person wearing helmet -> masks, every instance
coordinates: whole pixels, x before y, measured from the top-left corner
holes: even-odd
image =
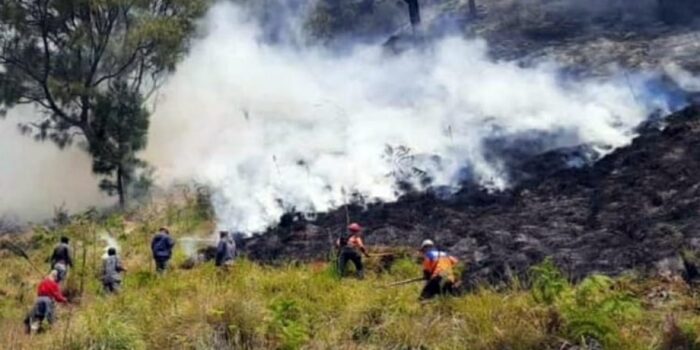
[[[336,243],[339,250],[339,256],[338,265],[341,276],[345,277],[345,271],[348,261],[350,261],[355,265],[357,277],[360,279],[364,279],[364,271],[361,254],[367,257],[369,256],[362,240],[362,227],[356,223],[352,223],[347,228],[347,232],[340,237]]]
[[[432,240],[426,239],[421,243],[421,251],[423,255],[423,272],[426,283],[421,293],[420,300],[426,300],[430,299],[438,295],[455,295],[455,280],[454,268],[458,262],[456,258],[437,248]]]

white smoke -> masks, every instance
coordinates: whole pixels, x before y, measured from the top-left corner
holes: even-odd
[[[30,137],[20,134],[17,127],[18,123],[34,122],[39,113],[31,108],[17,108],[12,110],[6,119],[0,121],[0,216],[7,215],[18,218],[20,222],[46,219],[51,217],[56,209],[61,207],[72,213],[83,210],[90,205],[105,206],[115,202],[97,189],[99,181],[92,173],[90,156],[75,146],[61,150],[49,142],[36,142]]]
[[[429,161],[419,164],[433,179],[433,185],[457,186],[466,169],[478,182],[499,188],[508,185],[503,163],[484,157],[483,139],[494,136],[504,137],[531,132],[549,132],[559,135],[552,147],[591,143],[620,146],[630,141],[633,129],[656,107],[664,107],[662,102],[647,100],[641,87],[626,84],[639,79],[565,81],[553,63],[527,69],[510,62],[496,62],[488,57],[485,42],[449,38],[437,42],[428,50],[416,50],[392,57],[377,47],[359,47],[341,56],[317,47],[298,49],[259,42],[259,26],[245,19],[237,8],[229,4],[217,4],[208,15],[206,37],[197,44],[164,89],[154,118],[147,158],[158,167],[161,182],[192,177],[215,186],[215,210],[220,228],[249,232],[258,231],[275,222],[291,206],[300,211],[324,211],[344,203],[343,189],[360,193],[370,199],[393,200],[397,196],[394,177],[396,162],[386,159],[386,146],[407,146],[411,153]]]
[[[212,246],[216,244],[216,240],[212,238],[212,239],[201,238],[191,237],[178,238],[178,242],[186,256],[191,258],[196,256],[199,248],[206,246]]]
[[[100,240],[103,241],[105,246],[102,258],[107,258],[107,252],[110,248],[114,248],[118,253],[121,250],[118,241],[107,232],[102,232],[100,235]]]
[[[682,89],[686,91],[693,92],[700,92],[700,77],[693,76],[692,74],[679,65],[675,63],[667,63],[663,68],[665,73]]]

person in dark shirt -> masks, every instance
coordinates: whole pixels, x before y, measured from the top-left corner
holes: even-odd
[[[57,279],[58,284],[63,281],[67,278],[69,268],[73,267],[72,255],[68,237],[62,236],[60,242],[54,249],[52,255],[50,259],[51,269],[56,270],[58,274]]]
[[[220,234],[220,240],[217,247],[216,256],[215,262],[216,266],[230,266],[235,258],[236,252],[236,247],[235,242],[228,232],[222,231]]]
[[[111,293],[115,294],[119,292],[122,279],[121,273],[126,271],[123,266],[118,256],[115,248],[110,247],[107,253],[107,257],[103,260],[102,279],[104,290],[107,294]]]
[[[172,238],[168,229],[162,226],[153,238],[151,244],[152,253],[156,266],[156,271],[159,273],[163,273],[167,269],[167,265],[172,256],[172,251],[176,241]]]

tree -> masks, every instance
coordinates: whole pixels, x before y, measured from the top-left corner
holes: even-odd
[[[62,148],[70,144],[77,138],[94,159],[93,169],[97,174],[109,177],[100,184],[102,189],[119,195],[121,205],[125,204],[127,184],[133,179],[135,169],[142,167],[144,163],[136,158],[135,153],[145,147],[149,113],[143,108],[144,97],[155,91],[166,74],[173,71],[178,60],[184,55],[195,32],[195,22],[207,8],[208,0],[2,0],[0,4],[0,114],[17,105],[28,104],[38,107],[43,113],[43,119],[22,124],[22,130],[41,141],[50,140]]]
[[[106,94],[102,94],[97,97],[95,108],[94,128],[97,135],[98,144],[92,153],[93,159],[93,173],[108,176],[100,182],[100,188],[111,195],[115,193],[119,196],[119,204],[125,206],[129,184],[133,182],[137,169],[144,168],[146,164],[135,156],[136,152],[145,148],[149,123],[149,113],[143,106],[143,99],[140,93],[130,88],[127,82],[119,80],[113,83]]]
[[[420,24],[421,19],[420,18],[420,6],[418,0],[403,0],[407,3],[409,10],[409,16],[411,25],[415,28],[416,27]]]

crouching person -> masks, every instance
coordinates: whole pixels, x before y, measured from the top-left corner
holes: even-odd
[[[431,299],[438,295],[456,295],[457,291],[455,284],[456,280],[455,278],[454,269],[458,262],[456,258],[443,251],[438,250],[435,246],[434,242],[430,240],[424,240],[421,246],[421,251],[423,254],[423,272],[426,283],[421,293],[420,300],[426,300]]]
[[[34,305],[26,317],[24,321],[26,333],[29,334],[42,331],[43,322],[47,321],[49,325],[53,324],[55,317],[55,303],[66,303],[67,299],[62,294],[58,282],[58,271],[52,270],[50,274],[39,284],[37,291],[37,299]]]
[[[115,294],[119,292],[122,280],[122,272],[126,272],[118,256],[115,248],[108,248],[107,257],[103,260],[102,279],[104,291],[108,294]]]

